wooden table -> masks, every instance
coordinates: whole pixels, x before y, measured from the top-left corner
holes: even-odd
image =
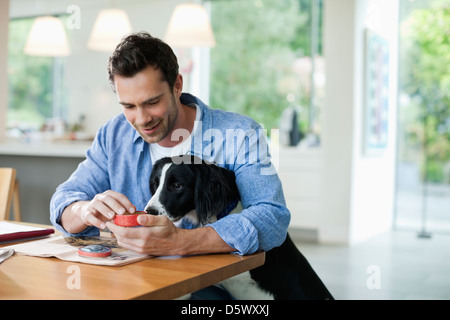
[[[62,261],[56,258],[44,258],[25,256],[16,254],[0,264],[0,300],[5,299],[173,299],[183,295],[211,285],[238,274],[260,266],[264,263],[265,255],[263,252],[245,256],[233,254],[217,254],[182,257],[169,257],[153,258],[120,267],[109,267]],[[12,245],[8,243],[0,246]]]

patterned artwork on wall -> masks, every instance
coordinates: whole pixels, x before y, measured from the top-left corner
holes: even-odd
[[[388,124],[389,102],[389,44],[387,40],[374,32],[370,30],[366,30],[365,39],[366,50],[365,63],[365,115],[364,152],[368,155],[379,154],[388,146]]]

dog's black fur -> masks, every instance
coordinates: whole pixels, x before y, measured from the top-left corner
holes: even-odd
[[[155,163],[151,174],[150,187],[151,192],[154,196],[161,182],[160,180],[163,168],[167,164],[173,163],[178,164],[165,169],[165,181],[158,195],[160,204],[165,208],[165,212],[161,212],[160,208],[155,207],[149,202],[145,210],[151,214],[166,214],[171,220],[176,221],[186,216],[190,212],[195,212],[194,220],[201,226],[214,221],[217,216],[232,202],[239,199],[239,192],[235,180],[234,172],[191,156],[185,157],[164,158],[159,160]],[[297,248],[288,234],[283,244],[266,252],[266,259],[264,265],[250,271],[251,278],[258,284],[259,288],[272,294],[274,299],[278,300],[287,299],[309,299],[320,300],[324,299],[333,300],[332,296],[307,260]],[[188,218],[193,219],[192,215]]]

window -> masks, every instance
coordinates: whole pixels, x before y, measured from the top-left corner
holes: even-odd
[[[399,118],[397,174],[397,201],[395,223],[396,227],[418,230],[424,235],[428,232],[450,232],[450,67],[450,0],[430,0],[418,1],[400,0],[400,18],[399,101]]]
[[[23,51],[28,35],[35,18],[10,19],[8,46],[8,69],[9,91],[9,105],[7,115],[7,127],[9,136],[23,137],[24,133],[41,130],[44,126],[49,125],[49,119],[57,118],[64,119],[67,106],[63,92],[63,87],[62,74],[64,67],[64,58],[43,57],[26,55]]]
[[[210,96],[210,106],[216,107],[248,115],[263,125],[267,129],[278,128],[282,112],[290,106],[294,106],[298,112],[300,130],[304,133],[320,134],[320,108],[324,96],[325,74],[321,43],[322,0],[285,0],[281,1],[265,0],[248,0],[234,1],[210,0],[211,20],[217,44],[211,51]]]

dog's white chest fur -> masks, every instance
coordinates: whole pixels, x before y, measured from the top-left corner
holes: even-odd
[[[235,299],[240,300],[273,300],[274,298],[272,294],[265,291],[260,288],[255,281],[251,277],[248,271],[228,279],[221,282],[220,283]]]
[[[251,278],[250,273],[248,271],[225,280],[218,284],[224,287],[236,300],[273,300],[274,298],[272,294],[260,289],[256,282]],[[188,294],[178,298],[177,300],[189,300],[192,294]]]

